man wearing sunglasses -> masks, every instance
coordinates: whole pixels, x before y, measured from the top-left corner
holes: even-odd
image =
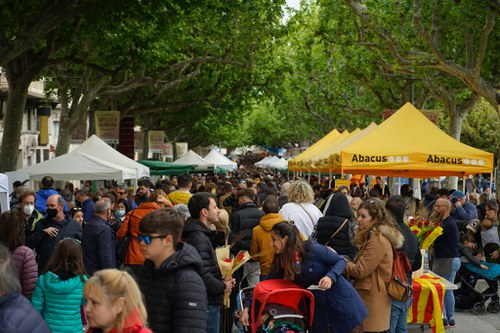
[[[179,242],[183,226],[183,220],[173,209],[165,208],[151,212],[140,221],[138,240],[143,254],[146,260],[143,266],[138,272],[138,280],[140,288],[145,297],[150,328],[155,332],[186,332],[205,333],[207,322],[207,296],[205,286],[199,274],[202,266],[202,260],[195,248],[186,243]]]
[[[219,333],[221,326],[220,320],[221,316],[221,308],[224,292],[230,292],[236,283],[234,279],[223,280],[210,239],[211,230],[208,228],[211,224],[218,221],[219,217],[219,209],[217,206],[214,195],[206,192],[198,192],[192,196],[189,201],[188,206],[191,217],[185,222],[182,236],[184,241],[195,247],[202,259],[202,266],[201,275],[207,291],[208,305],[207,333]]]

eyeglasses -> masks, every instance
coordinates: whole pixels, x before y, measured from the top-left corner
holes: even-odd
[[[152,239],[159,238],[164,238],[168,235],[162,235],[156,236],[140,234],[138,236],[138,242],[145,241],[143,242],[147,245],[150,245],[152,241]]]
[[[71,211],[81,211],[83,210],[79,207],[75,207],[71,208]]]

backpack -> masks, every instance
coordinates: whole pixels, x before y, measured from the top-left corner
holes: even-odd
[[[411,271],[411,265],[407,257],[403,251],[396,250],[392,246],[394,259],[393,263],[393,267],[391,277],[387,289],[388,294],[396,301],[405,302],[410,298],[411,292],[411,287],[408,282],[406,274]]]

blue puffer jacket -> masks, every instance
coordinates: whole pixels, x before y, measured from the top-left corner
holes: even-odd
[[[36,283],[34,291],[32,295],[32,302],[34,306],[42,315],[50,327],[53,333],[62,332],[82,332],[83,329],[81,317],[80,306],[84,304],[83,291],[84,282],[78,276],[63,281],[59,276],[51,272],[47,272],[39,277]]]
[[[34,333],[50,333],[50,329],[37,311],[33,307],[27,298],[17,293],[15,294],[7,294],[0,297],[0,332],[19,333],[29,332]]]

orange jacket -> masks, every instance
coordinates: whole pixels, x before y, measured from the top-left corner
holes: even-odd
[[[270,271],[274,257],[275,252],[271,244],[272,241],[271,234],[272,227],[276,224],[285,221],[280,213],[271,213],[263,216],[260,220],[259,225],[253,228],[251,249],[250,253],[254,260],[259,261],[261,266],[261,275],[266,276]]]
[[[141,247],[137,239],[139,232],[139,225],[142,218],[151,212],[160,208],[162,208],[155,202],[146,202],[141,204],[136,208],[128,213],[127,214],[116,236],[120,239],[124,237],[128,229],[128,223],[131,223],[131,235],[133,236],[130,242],[128,250],[126,254],[125,260],[124,264],[144,264],[145,259],[142,253]]]

